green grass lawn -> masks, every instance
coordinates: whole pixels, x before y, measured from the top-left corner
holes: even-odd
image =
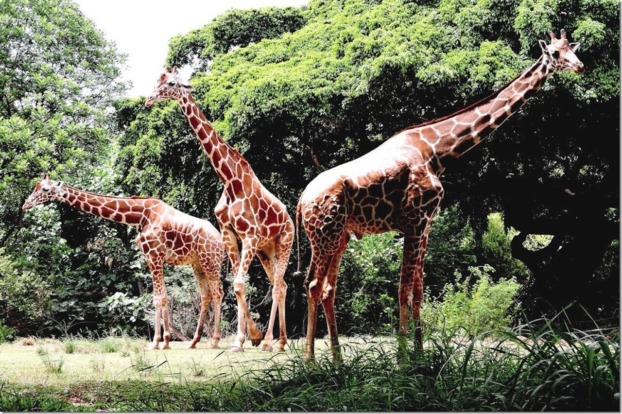
[[[233,337],[222,339],[220,349],[210,349],[207,341],[200,342],[197,349],[187,349],[188,343],[173,341],[171,350],[150,350],[148,340],[123,337],[110,337],[99,340],[73,339],[57,340],[28,338],[0,345],[0,411],[226,411],[230,412],[259,411],[563,411],[571,410],[614,411],[619,408],[619,336],[593,332],[559,332],[550,326],[528,338],[508,332],[495,338],[434,337],[425,342],[423,351],[414,352],[414,342],[409,342],[400,352],[393,337],[373,337],[341,338],[344,361],[336,365],[331,362],[327,339],[316,339],[316,363],[312,365],[303,362],[304,339],[292,340],[284,353],[266,353],[246,342],[244,352],[228,352]]]
[[[0,381],[10,384],[38,386],[78,384],[93,381],[119,381],[132,380],[173,381],[202,381],[211,380],[217,377],[239,375],[245,371],[263,366],[271,360],[285,360],[297,352],[291,350],[281,353],[271,353],[263,352],[247,343],[243,352],[227,352],[234,337],[223,339],[220,349],[211,349],[206,341],[199,342],[196,349],[188,349],[189,342],[172,342],[169,350],[149,350],[150,343],[145,340],[119,337],[111,337],[97,341],[78,339],[60,341],[48,339],[20,340],[0,345]]]

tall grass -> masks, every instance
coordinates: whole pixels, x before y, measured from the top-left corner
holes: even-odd
[[[398,360],[395,342],[371,342],[362,347],[347,347],[343,364],[335,365],[326,357],[319,359],[314,367],[307,364],[297,357],[287,363],[248,373],[233,383],[221,383],[221,391],[230,390],[225,401],[220,401],[229,411],[461,411],[619,411],[619,385],[620,349],[618,332],[605,332],[598,328],[588,331],[570,328],[559,329],[560,321],[541,320],[529,323],[503,333],[492,340],[487,333],[464,342],[456,342],[442,335],[428,341],[423,352],[415,352],[413,344],[406,360]],[[205,398],[192,400],[197,403],[185,409],[217,409],[206,404]]]
[[[327,355],[320,357],[314,365],[306,364],[300,355],[283,364],[272,364],[267,367],[205,384],[189,383],[174,390],[171,399],[167,400],[150,393],[147,385],[138,385],[140,398],[126,398],[121,409],[146,411],[326,411],[619,411],[619,376],[620,354],[617,334],[612,337],[598,329],[590,331],[557,329],[550,321],[543,320],[521,326],[493,339],[483,339],[486,335],[457,343],[440,335],[428,341],[422,352],[415,352],[413,343],[406,359],[397,364],[398,351],[394,340],[370,341],[363,345],[344,346],[344,362],[335,366]]]

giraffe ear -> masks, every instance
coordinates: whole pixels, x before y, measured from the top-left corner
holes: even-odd
[[[189,85],[181,85],[186,91],[190,92],[194,92],[195,90],[196,89]]]
[[[548,46],[544,40],[540,40],[538,41],[541,48],[543,54],[548,55],[549,55],[548,48]]]
[[[570,45],[569,45],[572,52],[576,52],[579,48],[580,44],[579,42],[574,42],[576,43],[570,43]]]

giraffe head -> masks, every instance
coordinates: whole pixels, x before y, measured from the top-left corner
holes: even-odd
[[[561,29],[561,37],[557,39],[554,33],[550,32],[551,43],[548,46],[544,40],[539,40],[539,41],[546,64],[551,71],[564,70],[571,70],[579,73],[584,71],[584,66],[574,53],[578,50],[579,43],[569,43],[566,37],[565,30]]]
[[[194,88],[184,83],[180,77],[177,68],[173,67],[174,68],[166,68],[164,72],[160,76],[156,87],[149,98],[147,100],[145,104],[146,107],[150,107],[153,103],[164,100],[173,99],[180,99],[185,94],[193,92]]]
[[[36,183],[32,192],[22,206],[22,210],[27,210],[37,205],[42,204],[50,200],[56,199],[61,195],[63,183],[50,179],[47,173],[44,173],[40,181]]]

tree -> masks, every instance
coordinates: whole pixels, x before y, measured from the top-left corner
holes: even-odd
[[[96,304],[112,290],[124,288],[123,274],[132,260],[123,253],[127,250],[108,242],[118,229],[103,226],[93,218],[68,208],[48,207],[23,215],[20,207],[37,179],[44,172],[75,185],[101,192],[115,192],[114,173],[111,162],[115,149],[114,127],[109,116],[113,103],[127,87],[119,78],[124,58],[71,0],[0,0],[0,36],[4,45],[0,50],[0,216],[0,244],[15,270],[14,280],[31,285],[34,292],[49,286],[44,324],[30,324],[29,329],[47,330],[57,320],[85,319],[94,327],[100,322]]]
[[[298,30],[252,43],[227,43],[228,47],[214,48],[214,40],[197,33],[213,33],[220,21],[171,42],[168,64],[195,62],[198,71],[192,79],[197,101],[217,130],[244,154],[262,182],[293,210],[299,195],[307,183],[321,171],[359,156],[407,126],[448,114],[501,87],[540,56],[538,41],[549,32],[565,28],[572,40],[583,43],[578,55],[588,69],[584,75],[565,73],[554,75],[530,103],[495,132],[490,140],[448,168],[443,178],[446,194],[444,207],[457,205],[473,227],[478,240],[486,231],[488,213],[502,211],[506,224],[519,231],[512,244],[512,253],[529,267],[535,280],[524,308],[535,315],[578,299],[592,311],[604,315],[618,308],[618,264],[610,259],[618,243],[619,97],[619,1],[538,0],[449,0],[425,1],[313,0],[303,12],[304,24]],[[144,136],[168,149],[181,148],[194,139],[189,129],[168,130],[167,124],[182,118],[172,102],[148,114],[140,112],[127,131],[138,140]],[[171,195],[185,184],[176,178],[199,174],[195,164],[166,152],[166,184]],[[217,186],[201,184],[201,192],[192,193],[198,206],[213,206],[219,195]],[[535,234],[553,235],[552,247],[531,251],[523,247],[521,241]],[[567,289],[558,289],[562,277],[572,280]],[[201,176],[208,173],[214,183],[214,172],[201,166]],[[140,159],[138,154],[125,160],[126,167]],[[585,139],[598,131],[600,139]],[[307,253],[303,239],[303,262]],[[205,216],[212,210],[198,211]]]

